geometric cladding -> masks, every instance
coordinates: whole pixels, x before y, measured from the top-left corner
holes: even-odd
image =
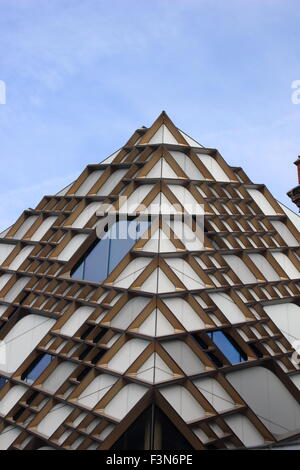
[[[299,389],[300,385],[300,361],[295,349],[300,351],[299,232],[295,224],[295,215],[285,211],[264,185],[253,183],[241,168],[229,166],[217,150],[204,147],[176,127],[163,111],[151,126],[138,128],[124,146],[101,163],[88,165],[77,179],[57,194],[44,196],[36,208],[25,210],[16,223],[0,235],[0,442],[0,449],[67,449],[71,450],[146,449],[170,449],[175,441],[178,448],[203,450],[262,447],[300,437]]]

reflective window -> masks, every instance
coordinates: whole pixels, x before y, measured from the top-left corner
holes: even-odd
[[[7,381],[8,380],[3,377],[0,377],[0,389],[3,388],[3,387]]]
[[[103,238],[95,243],[70,275],[75,279],[86,280],[94,282],[100,282],[107,278],[108,276],[130,250],[147,229],[149,226],[149,221],[138,221],[137,219],[130,220],[121,220],[116,222],[108,231]]]
[[[222,352],[227,359],[233,364],[241,362],[247,360],[247,356],[245,354],[232,338],[228,336],[221,331],[215,331],[208,333],[208,334],[216,345]]]
[[[54,358],[55,357],[49,354],[43,354],[33,361],[33,362],[26,370],[23,374],[22,373],[21,379],[28,383],[32,384],[42,373],[51,362]]]

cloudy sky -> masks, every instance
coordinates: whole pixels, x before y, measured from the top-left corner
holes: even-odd
[[[74,179],[87,164],[101,161],[124,143],[137,127],[150,125],[164,108],[176,125],[206,146],[217,148],[229,164],[242,167],[254,182],[266,184],[276,198],[293,208],[285,192],[297,184],[296,169],[292,163],[300,153],[300,105],[292,102],[292,82],[300,79],[300,4],[297,0],[32,0],[0,0],[0,79],[6,83],[6,104],[0,104],[0,157],[1,163],[0,184],[0,230],[12,224],[24,208],[35,206],[44,194],[53,194]]]

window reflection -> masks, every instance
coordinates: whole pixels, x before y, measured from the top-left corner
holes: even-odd
[[[33,362],[26,370],[23,374],[22,373],[21,379],[28,383],[32,384],[42,373],[51,362],[54,358],[54,356],[47,354],[42,354],[35,360]]]
[[[107,278],[107,277],[131,249],[139,238],[143,235],[149,226],[149,221],[140,221],[136,219],[117,221],[100,240],[95,243],[74,270],[71,274],[71,277],[81,280],[86,280],[94,282],[100,282]]]
[[[222,352],[227,359],[233,364],[245,361],[247,358],[246,354],[242,351],[235,341],[221,331],[215,331],[208,333],[208,334],[216,345]]]

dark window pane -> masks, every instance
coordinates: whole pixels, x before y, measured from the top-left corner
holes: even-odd
[[[83,280],[84,278],[84,262],[80,262],[82,263],[72,272],[71,277],[75,278],[73,279]]]
[[[85,260],[84,279],[94,282],[100,282],[107,278],[107,272],[109,252],[109,238],[103,238],[103,239],[96,244],[96,245],[88,255]]]
[[[71,274],[72,278],[86,280],[94,282],[101,282],[105,280],[109,274],[120,262],[131,249],[139,238],[143,235],[149,226],[149,221],[125,220],[120,220],[113,225],[100,241],[99,241],[91,248],[82,261]]]
[[[213,341],[222,352],[232,364],[242,362],[247,359],[246,355],[241,351],[237,344],[230,338],[230,339],[221,331],[215,331],[209,334]]]
[[[22,375],[21,379],[31,384],[36,380],[51,362],[52,361],[54,357],[53,356],[48,354],[44,354],[44,355],[38,357],[26,370]]]
[[[7,381],[8,380],[3,377],[0,377],[0,389],[3,388],[3,387]]]

